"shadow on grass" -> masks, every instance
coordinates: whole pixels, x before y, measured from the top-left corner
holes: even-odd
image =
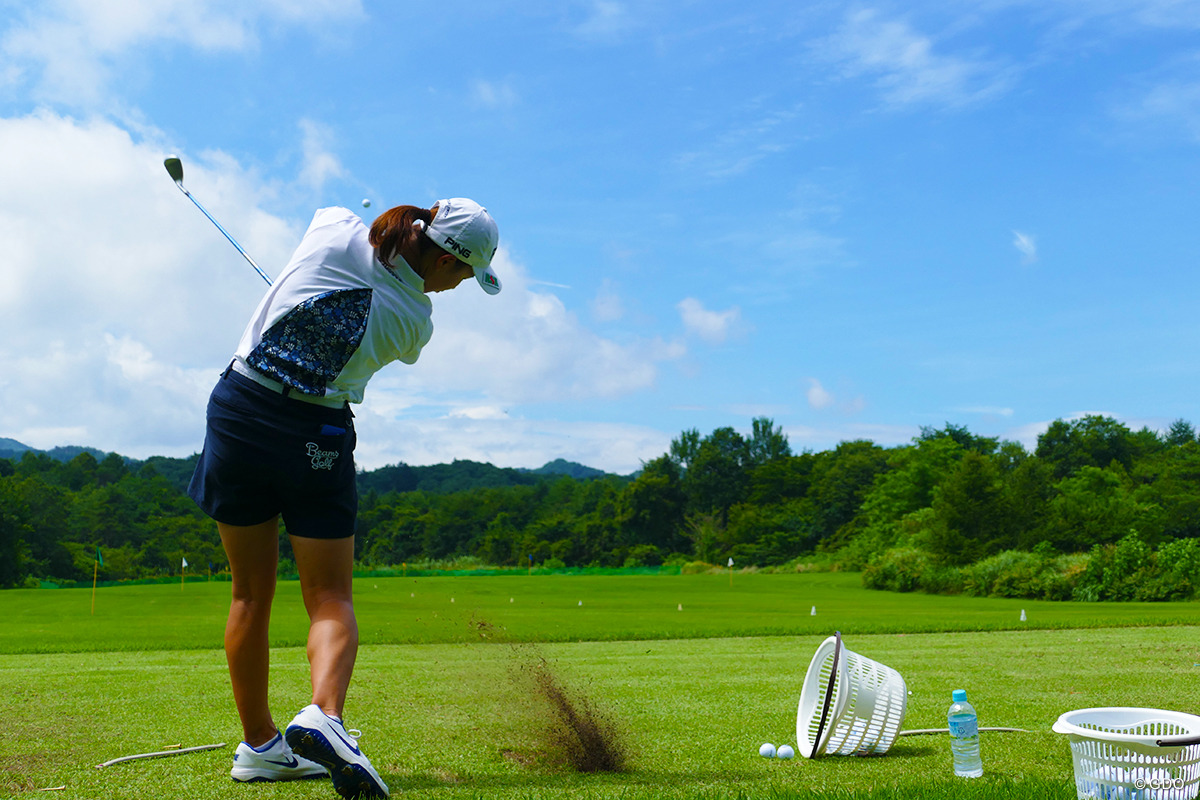
[[[888,751],[886,756],[866,756],[866,758],[881,758],[885,757],[889,760],[901,760],[917,758],[930,758],[944,753],[944,748],[931,745],[920,745],[906,744],[896,746]]]

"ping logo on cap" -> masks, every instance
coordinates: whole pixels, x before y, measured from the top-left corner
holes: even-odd
[[[470,259],[471,255],[471,250],[462,246],[451,236],[446,236],[445,243],[450,249],[459,255],[462,259]]]

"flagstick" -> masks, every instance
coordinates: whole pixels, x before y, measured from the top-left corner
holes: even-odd
[[[183,591],[184,585],[184,578],[186,570],[186,567],[181,567],[181,592]]]
[[[98,569],[98,561],[94,560],[94,566],[93,587],[92,600],[91,613],[94,615]]]

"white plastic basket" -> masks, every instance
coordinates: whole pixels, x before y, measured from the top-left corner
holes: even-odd
[[[888,751],[900,730],[906,709],[907,689],[904,680],[896,670],[850,651],[843,646],[839,632],[819,645],[811,661],[805,678],[797,714],[797,742],[802,755],[811,759],[821,755],[883,755]]]
[[[1156,709],[1120,707],[1105,707],[1075,710],[1062,714],[1052,727],[1055,732],[1068,735],[1073,760],[1078,798],[1104,798],[1108,800],[1193,800],[1200,791],[1200,716]]]

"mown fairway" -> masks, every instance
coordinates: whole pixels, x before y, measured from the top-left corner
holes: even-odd
[[[857,589],[857,575],[736,575],[732,591],[725,576],[360,579],[356,590],[365,638],[347,711],[349,725],[364,730],[362,745],[393,788],[410,797],[453,798],[853,797],[857,798],[1074,797],[1068,744],[1048,729],[1062,711],[1096,705],[1140,705],[1200,713],[1200,645],[1195,627],[1198,604],[1135,606],[1057,604],[880,594]],[[239,733],[220,647],[228,584],[101,589],[93,619],[88,590],[0,593],[0,691],[9,725],[0,742],[0,794],[30,797],[336,798],[327,782],[239,786],[227,777]],[[806,666],[821,639],[839,628],[851,650],[899,670],[912,693],[904,728],[942,727],[951,688],[967,688],[984,724],[1028,728],[1029,734],[984,734],[985,779],[968,784],[951,778],[948,744],[943,736],[901,737],[886,757],[777,761],[757,757],[760,742],[795,743],[795,710]],[[621,732],[629,763],[623,773],[583,775],[558,767],[540,730],[545,717],[526,676],[543,659],[566,686],[595,705]],[[280,724],[309,699],[297,585],[284,582],[277,602],[272,701]],[[95,764],[120,755],[227,741],[226,749],[95,769]]]
[[[787,635],[827,635],[838,629],[845,634],[1181,625],[1200,625],[1200,603],[1061,603],[885,593],[861,589],[858,574],[822,573],[802,575],[735,574],[731,585],[727,575],[665,576],[550,576],[363,578],[356,580],[356,605],[364,644],[442,643],[490,641],[598,641]],[[96,611],[91,615],[91,590],[13,590],[0,593],[0,653],[199,649],[220,648],[229,598],[229,583],[197,581],[185,584],[102,588],[96,592]],[[272,623],[273,644],[281,647],[303,645],[307,629],[297,581],[280,581]],[[1027,622],[1018,620],[1022,609],[1027,611]]]

